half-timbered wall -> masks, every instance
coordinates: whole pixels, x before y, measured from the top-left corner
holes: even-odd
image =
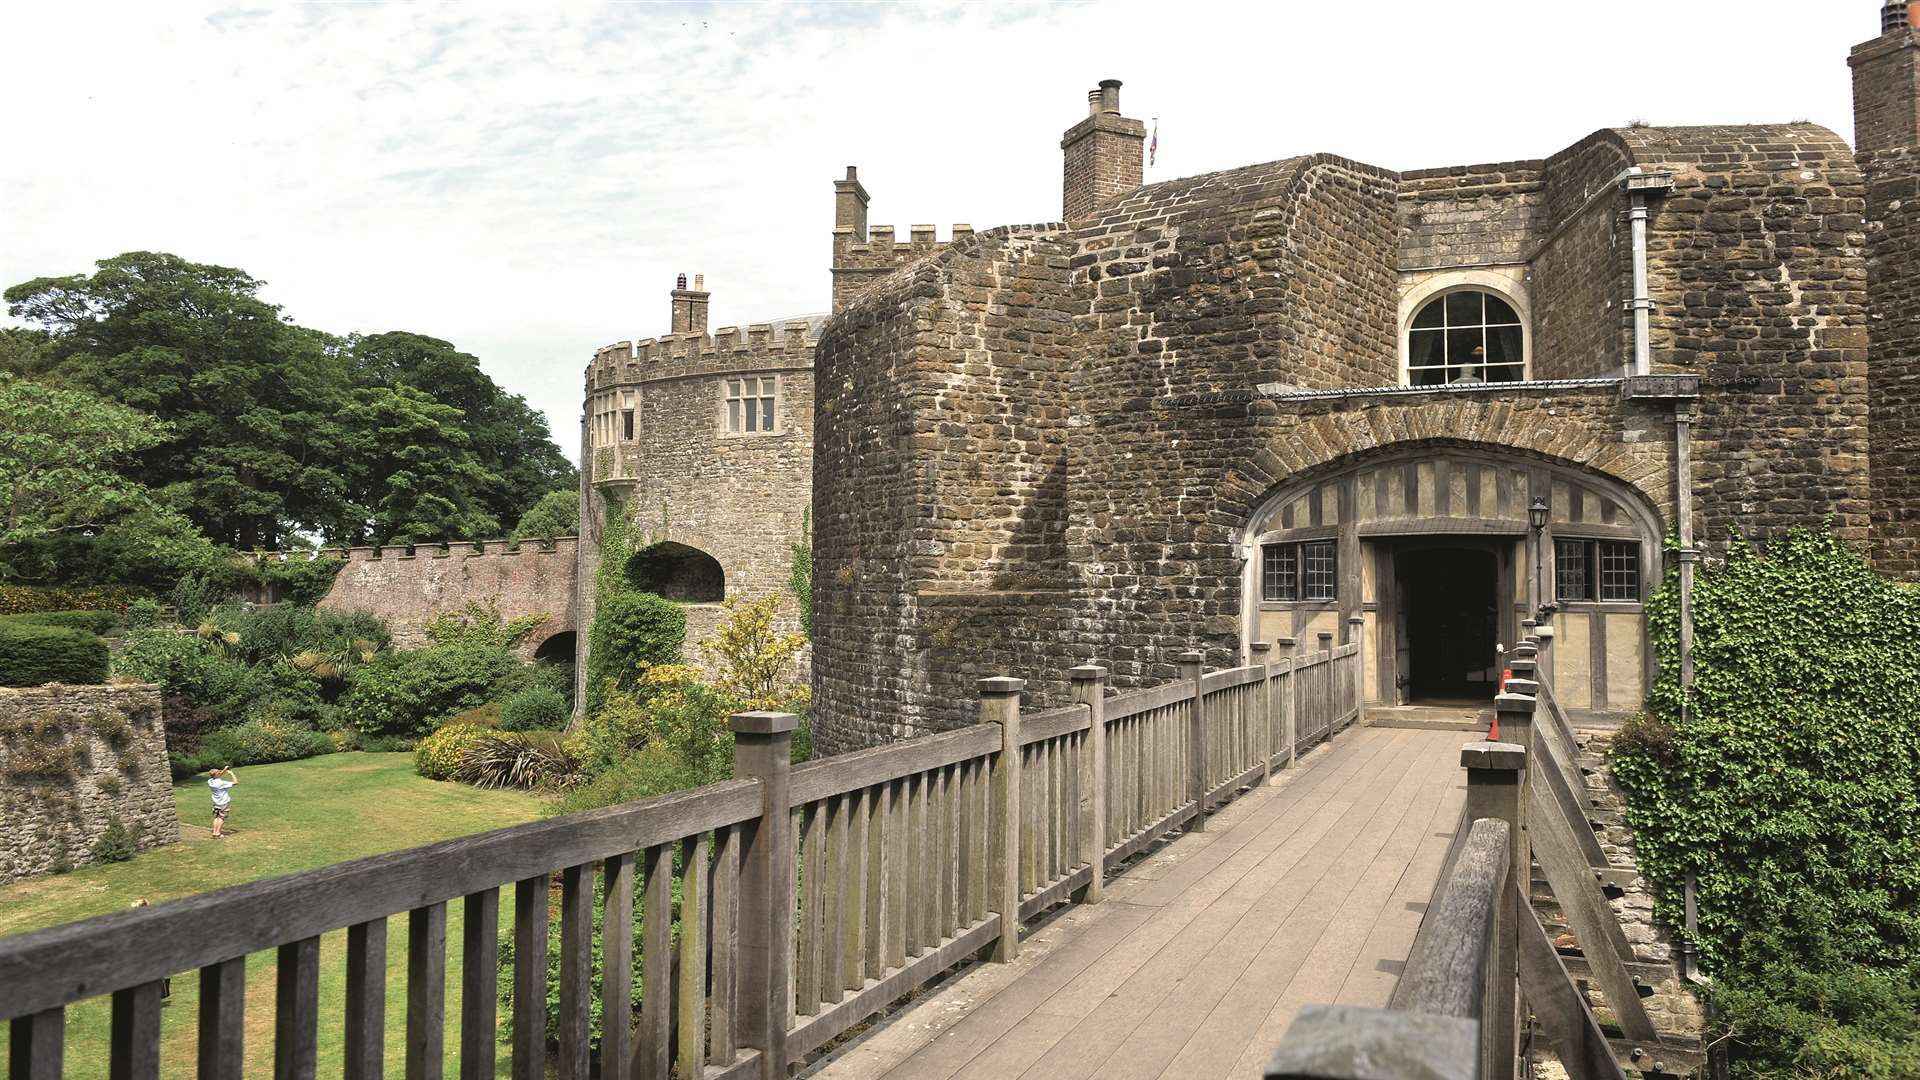
[[[1366,644],[1364,680],[1372,703],[1404,703],[1410,644],[1396,580],[1401,555],[1436,549],[1457,549],[1490,553],[1496,568],[1493,584],[1499,643],[1513,643],[1543,597],[1554,598],[1556,539],[1620,540],[1638,543],[1640,599],[1565,601],[1553,619],[1556,636],[1545,654],[1566,707],[1585,713],[1626,712],[1638,707],[1651,670],[1644,629],[1644,596],[1660,580],[1660,519],[1646,499],[1618,482],[1576,467],[1497,451],[1427,449],[1364,457],[1276,491],[1255,514],[1244,540],[1244,635],[1246,642],[1292,637],[1303,650],[1316,649],[1322,631],[1344,640],[1349,617],[1360,616]],[[1338,580],[1334,599],[1270,600],[1262,587],[1263,548],[1310,541],[1334,542]],[[1550,524],[1537,535],[1529,526],[1528,509],[1536,497],[1548,499]]]

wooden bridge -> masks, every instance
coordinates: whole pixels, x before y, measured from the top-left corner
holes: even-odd
[[[1501,715],[1523,744],[1472,750],[1463,785],[1457,733],[1350,728],[1362,714],[1360,627],[1349,643],[1302,654],[1255,645],[1253,665],[1205,673],[1199,653],[1184,654],[1177,682],[1109,697],[1101,667],[1074,669],[1070,707],[1022,715],[1020,679],[981,680],[978,725],[840,757],[789,767],[790,714],[737,714],[737,779],[687,792],[388,854],[0,940],[0,1017],[9,1020],[9,1073],[16,1080],[60,1078],[68,1055],[65,1007],[111,995],[110,1076],[228,1079],[242,1075],[246,955],[277,950],[272,1038],[275,1080],[316,1075],[321,935],[345,931],[345,1077],[383,1077],[388,1025],[404,1024],[404,1076],[537,1079],[783,1077],[812,1061],[828,1076],[1256,1076],[1278,1044],[1301,1060],[1272,1075],[1364,1077],[1342,1035],[1390,1041],[1453,1068],[1419,1075],[1513,1076],[1518,935],[1515,843],[1523,791],[1554,800],[1561,788],[1526,781],[1534,699],[1503,695]],[[199,1041],[192,1061],[160,1060],[163,979],[197,971]],[[1607,1038],[1562,968],[1547,1010],[1602,1069],[1573,1075],[1619,1075]],[[408,974],[404,1005],[386,1000],[388,920],[403,915]],[[975,960],[995,961],[938,990],[874,1035],[848,1040],[923,986]],[[458,994],[447,993],[447,905],[463,905]],[[548,1031],[549,924],[558,918],[557,1019]],[[1400,1008],[1363,1023],[1310,1005]],[[936,1025],[924,1017],[958,993],[969,1004]],[[503,1018],[496,989],[503,962],[513,992]],[[594,1031],[594,1014],[635,1020]]]

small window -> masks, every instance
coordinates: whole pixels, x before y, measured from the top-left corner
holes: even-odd
[[[1266,601],[1331,601],[1336,598],[1337,564],[1335,543],[1331,541],[1313,541],[1305,543],[1265,545],[1262,550],[1262,598]]]
[[[635,411],[636,401],[634,392],[626,391],[622,399],[622,421],[623,439],[631,441],[635,436]]]
[[[1469,290],[1449,293],[1427,302],[1414,317],[1408,333],[1408,383],[1415,386],[1518,381],[1524,377],[1525,363],[1522,324],[1512,305],[1491,293]]]
[[[1639,544],[1632,542],[1559,539],[1555,543],[1556,594],[1560,600],[1636,602],[1641,599]]]
[[[751,376],[726,379],[726,430],[730,433],[773,433],[775,429],[775,404],[777,396],[777,376]]]

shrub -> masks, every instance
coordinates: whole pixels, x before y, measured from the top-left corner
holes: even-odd
[[[1820,961],[1778,958],[1716,980],[1711,991],[1716,1029],[1725,1033],[1730,1064],[1729,1080],[1770,1080],[1777,1077],[1838,1077],[1884,1080],[1920,1076],[1920,980],[1849,963],[1828,967]]]
[[[222,645],[194,636],[163,630],[134,631],[125,649],[114,659],[113,670],[116,675],[161,685],[164,690],[208,709],[215,723],[233,722],[243,718],[249,705],[269,689],[262,674],[225,655]]]
[[[565,727],[570,717],[570,709],[564,696],[555,690],[536,685],[519,691],[505,701],[501,708],[501,727],[509,731],[556,730]]]
[[[126,622],[126,618],[112,611],[82,610],[69,610],[0,616],[0,625],[33,625],[52,626],[78,630],[104,637]]]
[[[382,653],[371,663],[354,669],[340,703],[346,718],[367,735],[419,737],[431,731],[439,719],[484,704],[526,677],[518,660],[502,646],[459,643],[414,650]]]
[[[580,760],[575,742],[555,732],[513,732],[485,730],[479,739],[464,751],[454,779],[485,788],[566,788],[578,781],[580,773]]]
[[[562,661],[542,660],[536,664],[531,685],[551,689],[561,694],[570,711],[574,703],[576,667],[572,662]]]
[[[272,596],[279,604],[310,608],[325,597],[345,561],[335,556],[323,556],[315,558],[263,559],[253,564],[253,575],[258,582],[269,587]]]
[[[100,610],[124,612],[135,599],[149,595],[143,590],[126,586],[55,587],[0,584],[0,614],[79,610]]]
[[[100,684],[107,680],[108,652],[105,642],[96,635],[79,630],[30,624],[0,623],[0,686],[36,686],[48,683]]]
[[[679,663],[687,618],[681,607],[654,594],[622,591],[601,599],[590,633],[589,671],[587,679],[589,712],[595,711],[608,694],[617,690],[632,690],[644,667]]]
[[[448,780],[453,778],[467,749],[484,737],[489,728],[467,723],[449,722],[422,740],[414,750],[414,765],[416,773],[425,778],[435,780]]]
[[[262,718],[219,729],[204,738],[199,760],[210,766],[238,766],[264,764],[307,758],[333,752],[333,742],[325,734],[274,718]]]
[[[110,815],[107,826],[91,846],[90,853],[92,860],[97,863],[124,862],[132,859],[138,848],[137,838],[133,831],[127,827],[118,815]]]
[[[805,635],[777,632],[773,622],[781,600],[775,594],[754,602],[730,598],[724,602],[726,617],[710,641],[700,646],[715,674],[716,687],[747,709],[773,709],[795,696],[790,667],[806,641]]]
[[[176,612],[176,618],[182,625],[193,626],[204,620],[214,607],[232,596],[234,590],[230,585],[219,580],[213,574],[187,574],[176,582],[169,598]]]

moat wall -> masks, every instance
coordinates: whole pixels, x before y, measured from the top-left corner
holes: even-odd
[[[53,684],[36,688],[0,690],[0,884],[60,869],[84,866],[93,861],[92,848],[116,817],[130,831],[141,850],[179,841],[179,827],[167,760],[159,688],[151,685],[84,686]]]

